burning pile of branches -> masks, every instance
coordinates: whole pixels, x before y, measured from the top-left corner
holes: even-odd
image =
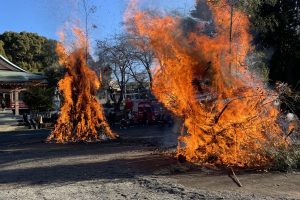
[[[100,103],[96,98],[96,93],[101,86],[101,83],[95,72],[91,70],[87,64],[87,55],[86,51],[87,47],[86,40],[81,30],[76,28],[72,31],[75,33],[77,40],[71,53],[68,53],[67,49],[63,46],[64,38],[62,35],[63,42],[58,44],[56,49],[60,59],[60,64],[66,67],[66,73],[63,79],[58,82],[59,91],[63,94],[64,100],[57,123],[51,134],[47,140],[56,142],[57,143],[78,142],[82,141],[87,142],[92,142],[100,140],[99,132],[113,139],[116,137],[112,132],[107,123]]]
[[[200,31],[185,33],[182,27],[183,18],[174,16],[163,16],[159,14],[141,11],[130,12],[132,25],[129,29],[133,34],[147,38],[149,46],[154,53],[157,60],[153,82],[153,93],[164,105],[176,115],[184,119],[182,134],[179,138],[178,155],[184,155],[188,161],[195,163],[210,163],[216,165],[247,167],[256,167],[263,166],[270,162],[270,158],[267,153],[267,149],[279,146],[286,145],[283,135],[285,134],[277,121],[280,114],[279,108],[274,103],[278,97],[277,93],[267,88],[266,84],[248,70],[246,58],[251,49],[251,37],[248,30],[249,22],[245,14],[239,11],[231,12],[231,8],[225,0],[221,0],[217,6],[208,3],[213,19],[215,33],[210,35]]]

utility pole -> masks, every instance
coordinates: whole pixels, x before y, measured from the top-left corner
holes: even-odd
[[[234,11],[234,7],[238,2],[238,0],[230,0],[229,5],[230,3],[230,28],[229,32],[230,30],[229,37],[230,47],[229,51],[230,57],[229,70],[230,76],[232,73],[232,60],[231,62],[232,54],[232,46],[233,38],[232,34],[233,30],[233,21]]]
[[[230,50],[229,54],[230,52],[230,56],[231,58],[232,57],[232,32],[233,20],[234,6],[232,1],[230,4],[230,33],[229,38],[230,46]],[[230,74],[232,74],[231,67],[232,69],[232,63],[230,58],[229,70]]]
[[[82,0],[83,4],[84,13],[85,17],[84,15],[85,19],[85,55],[86,61],[87,63],[88,53],[88,35],[89,37],[88,32],[88,21],[89,13],[87,4],[86,0]]]
[[[88,56],[89,40],[89,20],[90,14],[92,14],[96,12],[96,6],[94,5],[90,5],[89,0],[82,0],[84,16],[85,28],[85,51],[86,63],[88,60]],[[97,28],[97,26],[93,24],[91,28]]]

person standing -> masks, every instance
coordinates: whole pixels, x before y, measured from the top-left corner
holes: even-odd
[[[128,111],[128,116],[129,126],[133,125],[134,123],[132,111],[130,111],[129,113]]]
[[[38,114],[37,117],[38,129],[42,129],[41,128],[43,124],[43,118],[41,114]]]
[[[142,121],[144,126],[148,124],[147,119],[147,112],[145,108],[143,108],[142,117]]]
[[[2,112],[3,110],[4,112],[6,105],[6,101],[5,103],[4,97],[1,101]]]
[[[28,125],[28,129],[31,129],[32,128],[30,122],[30,116],[27,115],[29,114],[23,113],[23,119],[26,125],[27,127]]]

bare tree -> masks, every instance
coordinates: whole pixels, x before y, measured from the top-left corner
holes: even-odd
[[[153,52],[149,49],[147,43],[146,38],[135,38],[135,44],[136,42],[138,44],[138,48],[135,48],[135,50],[133,53],[133,55],[134,59],[142,65],[146,71],[149,79],[149,87],[151,90],[152,86],[152,79],[153,81],[152,75],[151,68],[154,57],[154,56]]]
[[[101,57],[106,66],[108,66],[111,71],[113,78],[116,82],[120,90],[118,97],[115,95],[112,86],[109,90],[111,98],[115,105],[115,109],[119,109],[122,102],[123,102],[126,92],[126,85],[131,78],[130,75],[130,70],[131,66],[134,62],[132,56],[132,46],[128,44],[128,41],[124,37],[120,36],[116,36],[111,42],[105,41],[97,41],[98,53],[99,57]]]
[[[149,87],[152,88],[152,79],[153,81],[151,69],[154,57],[154,53],[152,51],[149,47],[149,42],[147,38],[146,37],[142,37],[137,33],[136,26],[134,20],[126,20],[125,25],[129,35],[127,37],[130,42],[129,43],[133,46],[135,50],[133,54],[134,59],[140,63],[144,68],[146,71],[148,75],[149,81]]]
[[[129,68],[129,73],[132,79],[137,83],[139,88],[143,88],[146,89],[148,85],[149,81],[148,74],[146,70],[142,67],[138,61],[137,63],[135,59],[134,62]]]

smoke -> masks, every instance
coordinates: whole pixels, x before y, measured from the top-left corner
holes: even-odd
[[[210,4],[205,5],[200,0],[198,9],[206,11],[201,15],[193,15],[197,17],[183,18],[178,15],[163,15],[159,13],[143,11],[132,13],[131,23],[128,29],[130,33],[147,39],[149,48],[154,52],[158,64],[153,77],[153,93],[160,102],[175,115],[183,120],[183,125],[179,139],[178,155],[184,155],[188,161],[196,163],[209,163],[217,165],[230,165],[244,167],[263,166],[270,161],[266,149],[286,144],[282,136],[283,131],[277,121],[280,114],[279,109],[273,104],[278,98],[278,94],[266,87],[265,83],[248,69],[247,57],[253,48],[251,44],[252,37],[249,33],[249,21],[246,15],[239,11],[232,12],[226,0],[221,0],[217,6]],[[212,16],[212,21],[205,21]]]
[[[85,35],[83,31],[78,28],[74,28],[73,32],[76,39],[71,47],[68,48],[64,45],[65,37],[63,33],[61,35],[62,41],[57,46],[56,50],[58,54],[60,63],[62,65],[66,68],[66,73],[63,79],[59,81],[58,86],[59,90],[62,94],[64,99],[60,110],[61,112],[54,129],[49,136],[47,140],[50,142],[53,141],[57,143],[80,142],[93,142],[103,140],[103,135],[112,139],[116,139],[116,135],[111,130],[105,118],[102,106],[96,97],[96,93],[101,87],[101,82],[95,72],[87,65],[87,53],[86,55],[87,45]]]

